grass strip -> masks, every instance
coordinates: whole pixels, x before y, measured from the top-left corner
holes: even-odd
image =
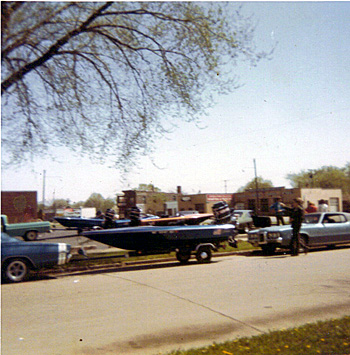
[[[122,251],[118,252],[113,251],[109,252],[104,251],[100,253],[96,252],[89,254],[88,259],[80,255],[74,255],[71,261],[74,262],[94,264],[103,263],[110,263],[124,261],[135,261],[148,260],[159,259],[176,258],[175,252],[164,254],[140,255],[133,255],[133,253],[126,257],[127,252]],[[245,251],[258,249],[259,248],[252,247],[251,244],[245,241],[239,241],[238,248],[229,247],[228,243],[224,243],[226,244],[224,248],[219,248],[215,254],[213,252],[213,257],[217,253],[229,253],[239,251]]]
[[[323,321],[319,321],[315,323],[309,323],[300,327],[277,331],[271,331],[265,334],[251,337],[245,337],[218,344],[214,343],[209,346],[196,349],[192,349],[184,351],[178,350],[167,353],[167,355],[248,355],[262,354],[273,355],[277,354],[290,355],[350,355],[350,316],[346,316],[342,318]]]

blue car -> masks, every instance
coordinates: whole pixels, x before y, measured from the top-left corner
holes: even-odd
[[[350,213],[334,212],[328,212],[324,213],[314,213],[306,214],[300,232],[300,237],[305,245],[309,248],[323,246],[332,246],[340,244],[346,244],[350,243]],[[258,246],[262,248],[264,252],[273,253],[278,248],[290,249],[291,245],[292,229],[290,225],[285,225],[283,226],[276,226],[250,231],[248,234],[248,242],[254,246]]]
[[[1,232],[1,262],[2,278],[7,281],[14,282],[19,282],[24,280],[28,275],[30,270],[37,270],[41,268],[49,268],[56,265],[62,265],[66,263],[70,260],[71,256],[70,252],[71,248],[70,244],[60,243],[24,242]]]

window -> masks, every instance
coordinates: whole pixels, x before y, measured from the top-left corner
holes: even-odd
[[[329,211],[331,212],[335,212],[339,211],[339,198],[331,197],[329,200]]]
[[[200,203],[201,204],[195,204],[195,210],[199,212],[200,213],[204,213],[204,204]]]
[[[255,199],[249,199],[248,202],[248,209],[253,210],[255,210],[256,203]]]
[[[261,206],[261,211],[264,212],[269,212],[269,206],[268,199],[262,199],[260,200]]]
[[[344,215],[336,214],[327,214],[324,218],[323,224],[324,223],[342,223],[346,222],[346,219]]]

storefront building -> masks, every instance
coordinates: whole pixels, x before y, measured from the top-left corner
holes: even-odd
[[[247,209],[256,211],[261,215],[271,215],[274,213],[270,208],[274,202],[276,202],[279,197],[281,201],[287,205],[291,206],[294,198],[301,198],[304,202],[304,208],[306,208],[308,200],[318,206],[321,200],[325,200],[329,207],[329,211],[334,212],[343,210],[342,201],[342,193],[341,189],[302,188],[297,188],[287,189],[284,187],[278,187],[274,188],[259,189],[257,190],[253,189],[248,191],[232,194],[231,206],[237,209]]]

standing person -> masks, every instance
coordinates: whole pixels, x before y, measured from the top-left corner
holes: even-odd
[[[310,213],[317,212],[317,208],[314,203],[313,203],[309,201],[307,203],[308,205],[306,209],[305,210],[306,213]]]
[[[290,219],[293,231],[292,233],[291,244],[291,255],[294,256],[298,256],[299,252],[300,242],[300,236],[299,234],[302,222],[303,222],[304,215],[304,211],[302,205],[303,205],[303,201],[301,198],[297,198],[293,200],[292,208],[288,207],[283,204],[282,205],[290,214]],[[307,252],[307,248],[304,244],[303,246],[306,253]]]
[[[284,214],[283,205],[280,197],[277,197],[276,200],[276,202],[269,208],[275,211],[275,215],[277,219],[277,225],[280,225],[280,221],[282,225],[284,225],[283,212]]]
[[[325,200],[321,199],[319,202],[319,206],[318,211],[321,212],[328,212],[328,205],[327,205]]]

